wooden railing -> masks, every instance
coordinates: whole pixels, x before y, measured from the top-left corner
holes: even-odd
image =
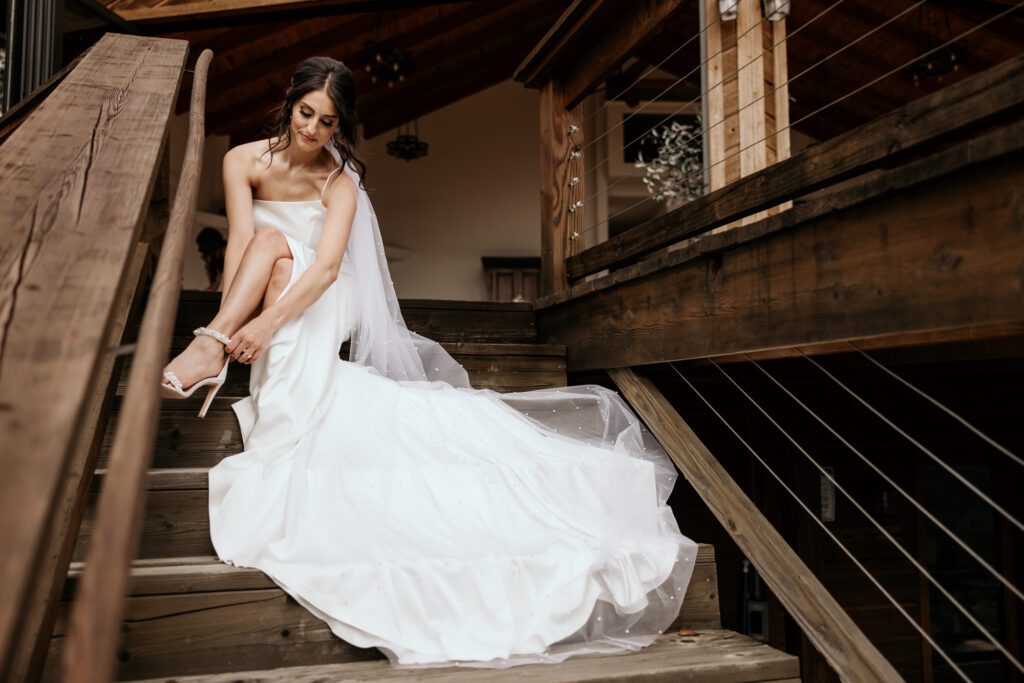
[[[577,279],[636,258],[686,238],[702,234],[788,200],[804,196],[821,188],[876,168],[883,162],[891,164],[914,152],[934,146],[963,131],[982,126],[988,121],[1024,105],[1024,59],[1023,55],[914,102],[861,127],[827,141],[814,145],[797,155],[705,195],[665,215],[632,228],[617,236],[567,259],[568,278]]]
[[[62,677],[67,680],[104,682],[113,679],[124,611],[127,600],[129,574],[139,540],[140,524],[145,507],[150,458],[155,440],[160,401],[158,390],[163,366],[168,355],[178,303],[185,251],[194,221],[203,151],[206,80],[212,52],[204,49],[196,63],[192,88],[189,132],[182,169],[146,310],[142,323],[93,526],[93,532],[72,610],[66,651],[62,661]]]
[[[7,275],[0,298],[3,324],[0,328],[0,430],[4,435],[0,465],[0,576],[6,598],[0,602],[0,680],[34,680],[39,676],[82,516],[123,349],[119,348],[127,322],[143,306],[139,294],[149,281],[149,245],[141,241],[151,200],[161,198],[155,187],[189,47],[185,41],[106,34],[5,139],[0,151],[0,198],[7,221],[2,235],[1,268]],[[102,572],[103,590],[89,593],[88,607],[104,613],[102,638],[108,649],[101,651],[88,644],[90,662],[66,671],[73,680],[108,680],[112,676],[122,603],[129,564],[135,521],[128,509],[139,509],[139,498],[126,502],[118,526],[105,529],[107,543],[120,538],[120,545],[105,557],[91,556],[90,570]],[[122,423],[141,430],[130,458],[123,452],[115,472],[145,472],[151,447],[160,368],[169,347],[169,327],[175,311],[164,306],[166,337],[143,336],[140,347],[151,361],[137,363],[151,374],[126,403]],[[186,231],[199,163],[193,150],[189,182],[179,186],[177,220]],[[178,278],[163,258],[157,275],[164,283],[156,288],[177,301]],[[151,420],[128,414],[140,405],[152,407]],[[160,307],[150,300],[145,315],[149,321]]]

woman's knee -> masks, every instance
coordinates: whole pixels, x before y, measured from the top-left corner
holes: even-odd
[[[271,280],[272,284],[284,287],[290,281],[293,264],[292,258],[286,257],[281,257],[276,260],[274,264],[271,276]]]
[[[255,231],[249,243],[249,248],[267,251],[281,255],[283,257],[290,257],[290,252],[288,248],[287,241],[283,233],[279,230],[271,228],[266,228]]]

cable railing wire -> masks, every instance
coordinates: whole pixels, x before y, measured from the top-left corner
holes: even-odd
[[[999,452],[1020,466],[1024,466],[1024,460],[993,439],[952,410],[881,363],[851,341],[847,340],[847,344],[880,369],[948,415]]]
[[[624,144],[623,149],[642,139],[656,128],[684,110],[694,105],[715,88],[721,87],[739,78],[739,73],[756,62],[826,14],[830,12],[846,0],[837,0],[816,15],[790,32],[781,40],[762,50],[762,52],[743,65],[738,67],[736,71],[705,90],[697,97],[682,105],[632,140]],[[647,105],[653,103],[725,51],[721,49],[689,72],[675,81],[655,97],[645,103],[614,126],[610,128],[584,146],[582,152],[623,124]],[[791,79],[795,80],[807,72],[870,34],[869,32],[852,43],[829,55]],[[876,31],[928,0],[918,0],[916,4],[871,30]],[[765,19],[762,20],[736,37],[737,41],[755,29],[762,29]],[[588,175],[610,159],[611,154],[585,171]],[[738,110],[737,113],[765,98],[767,94],[754,100]],[[609,188],[633,176],[636,171],[608,186]],[[698,139],[702,136],[703,130],[701,134],[688,138],[685,142]],[[783,86],[788,85],[789,80],[770,91],[773,93]],[[708,128],[708,130],[724,122],[724,120]]]
[[[726,419],[672,362],[667,363],[717,417],[779,484],[836,545],[923,638],[964,681],[970,683],[970,679],[964,672],[938,644],[927,630],[922,627],[849,549],[799,497]]]
[[[714,58],[720,56],[726,51],[722,48],[699,63],[699,64],[684,75],[678,78],[653,98],[644,102],[615,125],[584,145],[580,151],[585,151],[619,127],[634,116],[638,114],[650,104],[654,103],[706,65]],[[638,79],[634,83],[614,97],[604,102],[600,107],[585,118],[584,122],[607,107],[609,103],[615,100],[639,82],[654,69]],[[710,22],[699,30],[697,34],[686,41],[657,66],[659,67],[694,39],[703,35],[714,22]],[[812,23],[818,18],[846,0],[837,0],[835,3],[793,31],[790,35],[795,35],[802,28]],[[761,57],[767,54],[784,40],[771,47],[764,49],[760,55],[738,69],[737,73],[745,68]],[[737,36],[737,41],[756,29],[760,30],[764,24],[764,19]],[[683,108],[689,107],[699,101],[701,96],[684,105]],[[640,137],[624,146],[631,144],[653,130],[653,128],[645,132]],[[608,158],[586,171],[590,173]],[[724,81],[717,85],[723,85]],[[656,124],[660,125],[664,120]]]
[[[1001,583],[1020,600],[1024,601],[1024,593],[1012,583],[921,504],[887,474],[787,388],[773,375],[748,354],[744,353],[745,358],[751,363],[825,428],[868,466],[923,515],[934,524]]]
[[[683,144],[704,138],[705,133],[724,123],[729,119],[792,83],[814,69],[826,63],[831,59],[923,4],[926,0],[919,0],[916,4],[912,5],[833,52],[738,109],[729,115],[685,139]],[[891,71],[851,92],[826,104],[814,111],[706,167],[698,170],[701,175],[714,168],[767,141],[782,132],[815,115],[878,81],[899,71],[930,53],[926,53],[917,56],[900,67]],[[796,34],[801,29],[810,24],[842,2],[838,0],[807,22],[740,68],[733,74],[701,93],[702,98],[714,88],[723,86],[732,79],[737,79],[739,72]],[[682,105],[623,147],[639,140],[683,110],[693,105],[698,100],[693,100]],[[584,235],[594,230],[601,225],[641,204],[651,200],[654,196],[647,196],[637,202],[582,231]],[[598,197],[617,185],[639,174],[641,170],[637,169],[607,185],[601,190],[587,197],[585,201]],[[610,155],[585,172],[589,173],[608,161]],[[696,178],[696,172],[685,178]]]
[[[1024,522],[1017,519],[1009,512],[939,457],[930,449],[884,415],[819,363],[800,349],[796,348],[797,352],[871,412],[877,417],[902,436],[963,485],[980,498],[1008,522],[1020,530],[1024,532]]]
[[[976,31],[1024,6],[1024,1],[1011,6],[939,45],[915,56],[903,64],[879,76],[812,111],[778,130],[706,167],[709,170],[768,140],[782,131],[787,130],[858,93],[880,81],[897,73],[912,64],[932,54],[949,46]],[[615,213],[581,232],[581,236],[591,232],[607,222],[641,204],[651,200],[654,196],[648,196]],[[587,198],[589,200],[602,194],[614,185],[610,185],[604,189]],[[697,140],[704,131],[692,138]],[[822,64],[828,57],[816,64]],[[635,173],[622,179],[632,177]]]
[[[695,34],[675,48],[671,53],[661,60],[658,64],[653,66],[621,91],[611,98],[606,100],[602,105],[593,111],[581,120],[580,127],[602,111],[607,108],[609,102],[616,100],[635,86],[640,83],[649,75],[666,63],[679,52],[695,40],[701,37],[711,25],[711,22],[704,26]],[[789,5],[789,0],[785,0],[785,5]],[[676,81],[670,88],[680,82]]]
[[[898,542],[884,526],[872,515],[823,467],[751,396],[713,359],[708,358],[712,365],[739,391],[778,429],[833,486],[844,495],[847,500],[889,541],[976,629],[1020,671],[1024,674],[1024,665],[968,610],[908,551]]]

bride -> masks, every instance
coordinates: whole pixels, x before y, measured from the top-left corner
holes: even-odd
[[[471,388],[465,371],[438,343],[406,328],[388,270],[376,217],[364,187],[365,164],[356,157],[356,97],[352,72],[337,60],[313,56],[295,71],[270,139],[239,145],[224,155],[223,171],[229,229],[221,310],[165,371],[161,394],[178,399],[208,386],[202,418],[233,361],[251,365],[250,396],[233,403],[246,450],[226,457],[208,472],[211,540],[222,562],[260,569],[343,639],[359,647],[378,647],[395,667],[467,666],[497,668],[529,663],[556,663],[576,654],[636,650],[651,644],[677,617],[696,559],[696,544],[681,534],[667,500],[677,476],[670,459],[617,393],[595,384],[507,393]],[[344,340],[351,341],[348,360],[338,357]]]

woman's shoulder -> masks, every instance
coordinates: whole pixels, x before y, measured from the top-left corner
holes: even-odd
[[[225,155],[225,162],[240,165],[251,165],[255,166],[269,149],[269,140],[264,139],[239,144],[229,149]]]

